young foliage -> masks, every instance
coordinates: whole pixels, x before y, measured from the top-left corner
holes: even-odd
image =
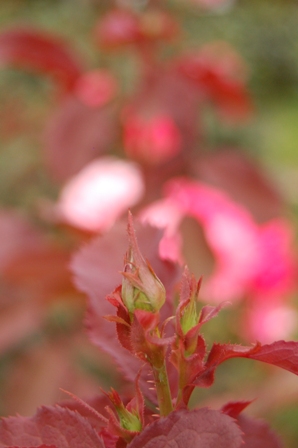
[[[119,248],[125,246],[122,226],[116,227],[112,232],[87,245],[74,259],[72,266],[78,286],[90,295],[89,308],[87,321],[91,338],[100,348],[113,356],[119,368],[129,380],[135,380],[135,394],[123,400],[113,388],[100,399],[89,404],[70,394],[75,400],[75,404],[66,403],[52,407],[41,407],[33,417],[12,417],[3,419],[0,426],[0,448],[45,447],[73,448],[81,446],[103,448],[179,447],[183,448],[202,447],[239,448],[243,446],[250,448],[278,448],[282,446],[279,439],[266,423],[249,418],[240,414],[251,402],[230,402],[218,411],[205,408],[192,410],[187,409],[190,397],[195,387],[209,387],[213,384],[216,369],[222,363],[232,358],[247,358],[267,363],[298,374],[298,343],[281,341],[265,345],[257,343],[251,347],[215,343],[208,351],[201,331],[204,324],[216,317],[225,303],[215,306],[204,306],[198,311],[198,299],[201,283],[185,268],[180,284],[180,300],[177,306],[174,302],[175,290],[174,283],[179,269],[169,262],[160,260],[157,255],[160,232],[147,226],[138,228],[142,245],[159,274],[154,271],[149,261],[144,258],[138,244],[132,216],[128,217],[128,234],[129,246],[125,256],[122,283],[110,294],[103,296],[121,277],[115,275],[114,266],[120,266]],[[144,396],[152,403],[149,407],[144,405]],[[156,406],[157,414],[152,414],[152,406]]]
[[[164,302],[164,290],[161,281],[152,268],[150,263],[144,259],[138,245],[132,218],[129,214],[128,231],[129,247],[124,260],[122,287],[117,287],[112,294],[108,294],[106,303],[96,292],[95,285],[87,270],[88,260],[94,251],[95,243],[91,242],[75,258],[72,266],[76,276],[77,285],[90,295],[89,328],[91,335],[96,333],[96,343],[104,350],[112,354],[121,370],[125,372],[128,378],[137,373],[137,369],[144,365],[139,374],[140,378],[139,386],[143,394],[154,403],[158,403],[158,412],[161,418],[153,423],[145,419],[141,432],[132,439],[124,432],[115,432],[115,421],[113,435],[119,435],[119,446],[125,446],[128,441],[131,448],[151,446],[159,447],[176,446],[191,447],[199,443],[203,447],[220,446],[224,447],[239,446],[257,447],[262,446],[277,448],[281,446],[278,438],[266,424],[240,415],[250,402],[229,403],[220,411],[201,409],[191,411],[187,410],[190,397],[195,387],[209,387],[213,384],[216,369],[222,363],[232,358],[248,358],[271,364],[298,374],[298,343],[281,341],[265,345],[257,343],[249,347],[238,345],[214,343],[210,350],[207,349],[201,330],[204,324],[216,317],[225,303],[215,306],[205,306],[198,310],[198,299],[201,281],[197,282],[186,267],[180,283],[180,301],[177,307],[174,303],[175,289],[167,289],[167,298]],[[110,325],[110,329],[115,323],[119,344],[115,346],[110,331],[110,337],[106,337],[104,327]],[[107,235],[102,238],[102,244],[110,243],[104,247],[111,255],[116,239]],[[113,391],[109,396],[114,405],[122,407],[120,397]],[[155,263],[158,246],[151,243],[150,258]],[[117,313],[104,314],[109,304],[115,307]],[[152,232],[151,227],[140,229],[141,242],[146,232]],[[166,265],[159,264],[159,275],[164,276]],[[146,380],[151,371],[150,383],[155,387],[148,388]],[[95,310],[99,313],[96,320],[90,321]],[[102,261],[101,268],[101,276],[107,268]],[[102,327],[100,315],[107,321]],[[135,360],[127,366],[128,359]],[[99,238],[95,244],[101,244]]]
[[[158,420],[148,427],[127,446],[130,448],[148,448],[152,447],[159,448],[173,447],[182,448],[192,448],[197,446],[201,448],[208,448],[212,447],[223,448],[240,448],[242,445],[242,432],[232,418],[224,414],[216,411],[203,408],[190,411],[185,409],[173,412],[166,418]]]
[[[87,448],[105,448],[102,439],[92,427],[89,421],[76,412],[70,410],[66,408],[56,406],[54,407],[43,407],[37,410],[37,413],[32,418],[20,417],[11,417],[2,420],[0,428],[0,447],[3,448],[13,447],[17,448],[26,447],[41,447],[48,446],[60,448],[78,448],[83,446]]]

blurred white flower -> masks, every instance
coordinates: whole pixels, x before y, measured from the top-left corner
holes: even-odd
[[[60,197],[56,206],[56,211],[59,219],[81,229],[89,231],[103,231],[110,227],[114,222],[121,215],[140,200],[144,192],[144,185],[141,173],[136,164],[111,157],[103,157],[93,161],[85,167],[65,185],[61,192]]]

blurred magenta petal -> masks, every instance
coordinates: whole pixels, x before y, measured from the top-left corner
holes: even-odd
[[[123,108],[122,117],[124,127],[125,145],[127,151],[131,150],[141,153],[140,146],[145,148],[145,155],[149,163],[148,147],[151,142],[151,147],[153,162],[160,152],[162,157],[165,153],[165,162],[171,162],[175,152],[181,160],[181,153],[190,154],[197,144],[199,132],[200,134],[198,115],[199,95],[197,87],[175,68],[172,64],[170,67],[153,66],[140,81],[139,86],[127,105]]]
[[[276,219],[268,222],[259,228],[259,233],[260,249],[259,258],[260,262],[256,271],[252,287],[254,295],[262,297],[263,302],[268,295],[270,301],[274,297],[278,298],[294,290],[296,280],[297,262],[293,252],[294,234],[294,230],[289,222],[284,219]]]
[[[195,217],[203,227],[207,242],[214,255],[216,264],[212,275],[202,283],[202,295],[207,300],[218,302],[225,300],[236,300],[243,295],[254,275],[258,258],[258,240],[257,227],[246,210],[232,202],[225,194],[220,191],[198,182],[181,179],[169,183],[167,187],[167,194],[181,206],[185,215]]]
[[[180,131],[171,117],[165,114],[158,114],[151,117],[132,116],[126,119],[124,125],[124,145],[126,153],[130,157],[146,164],[153,165],[165,162],[175,156],[180,152],[182,143],[181,138]]]
[[[88,231],[101,231],[106,229],[111,226],[118,217],[129,208],[136,204],[142,197],[144,190],[143,180],[140,172],[137,166],[133,163],[110,157],[105,157],[92,162],[82,170],[66,184],[61,193],[57,206],[57,212],[59,217],[72,225]]]
[[[225,193],[198,182],[185,179],[180,179],[169,182],[166,188],[166,196],[178,204],[185,216],[191,216],[198,220],[203,228],[207,242],[215,258],[215,267],[212,275],[203,282],[202,289],[202,296],[205,300],[217,302],[225,300],[236,300],[248,296],[253,300],[259,303],[276,301],[276,297],[281,297],[284,301],[293,290],[295,283],[296,261],[292,249],[294,237],[292,228],[289,223],[281,219],[272,220],[261,226],[256,223],[249,212],[239,204],[235,203]]]
[[[165,230],[163,237],[161,239],[159,247],[159,252],[162,259],[168,259],[175,262],[183,263],[182,250],[182,239],[178,229],[183,218],[183,214],[180,208],[173,201],[166,199],[162,199],[151,204],[143,209],[139,215],[140,221]]]
[[[289,306],[281,304],[271,304],[265,305],[259,301],[255,303],[253,307],[246,312],[245,321],[246,332],[250,338],[260,341],[262,343],[268,343],[277,340],[281,340],[288,339],[290,335],[294,332],[297,327],[297,311]]]

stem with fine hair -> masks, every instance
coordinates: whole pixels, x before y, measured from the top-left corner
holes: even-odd
[[[160,416],[166,416],[173,411],[173,408],[171,395],[168,378],[165,362],[159,367],[155,367],[157,366],[152,365],[153,374],[156,388],[157,395],[159,408],[160,412]]]

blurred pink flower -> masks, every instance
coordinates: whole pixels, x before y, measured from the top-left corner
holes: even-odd
[[[125,150],[128,156],[147,164],[154,165],[165,162],[175,156],[181,149],[181,138],[180,131],[171,117],[166,114],[157,114],[151,117],[131,116],[124,119],[124,144]]]
[[[294,331],[297,326],[297,312],[289,306],[282,304],[269,304],[269,307],[257,301],[252,308],[246,311],[245,318],[246,322],[244,327],[247,334],[247,337],[253,340],[257,340],[263,343],[269,343],[274,341],[287,339]]]
[[[95,160],[86,166],[64,186],[61,192],[56,209],[57,214],[59,218],[78,228],[89,231],[103,231],[110,227],[118,217],[128,209],[137,203],[142,197],[144,190],[144,186],[141,173],[136,164],[112,157],[104,157]]]
[[[204,301],[220,302],[225,300],[234,301],[248,297],[251,307],[250,316],[246,322],[247,332],[264,342],[289,333],[293,328],[295,313],[284,304],[294,289],[297,266],[292,247],[294,237],[293,230],[287,221],[280,219],[271,220],[262,225],[257,224],[250,213],[242,206],[234,202],[224,193],[197,181],[190,181],[186,179],[177,179],[169,182],[165,189],[165,199],[145,209],[141,215],[141,220],[166,228],[165,239],[162,246],[163,256],[182,262],[181,243],[179,239],[179,227],[184,216],[190,216],[196,219],[202,227],[208,244],[216,261],[213,271],[204,281],[201,290],[201,296]],[[269,327],[278,314],[278,310],[282,310],[279,324],[274,327]],[[193,249],[200,253],[200,246]],[[167,243],[170,236],[171,246]],[[288,323],[285,316],[290,316]]]
[[[191,216],[198,220],[203,228],[206,240],[215,258],[215,267],[212,275],[203,282],[202,289],[202,296],[207,300],[215,302],[226,300],[237,300],[245,294],[254,276],[258,259],[259,244],[258,239],[258,229],[249,213],[242,207],[235,203],[220,191],[198,182],[181,179],[169,182],[166,188],[166,195],[177,203],[186,216]]]
[[[292,249],[294,236],[291,224],[282,219],[269,220],[266,224],[258,225],[253,219],[252,215],[242,206],[231,200],[225,193],[196,181],[181,180],[170,181],[166,188],[166,196],[177,202],[186,215],[192,216],[200,222],[204,229],[206,238],[217,259],[217,266],[212,277],[207,283],[206,287],[210,295],[209,299],[219,300],[236,298],[236,292],[241,295],[246,294],[248,290],[253,294],[264,293],[280,295],[293,291],[296,265]],[[218,284],[225,285],[224,289],[220,288]]]
[[[167,12],[152,8],[141,14],[137,14],[128,9],[118,8],[114,8],[102,17],[100,19],[96,26],[94,36],[97,43],[101,49],[110,50],[118,50],[130,46],[141,46],[145,44],[150,44],[166,40],[171,40],[179,33],[179,26],[175,19]]]
[[[259,257],[260,261],[252,283],[252,288],[256,296],[262,297],[263,302],[267,296],[272,297],[279,297],[291,291],[295,287],[296,263],[293,256],[293,245],[294,237],[292,225],[283,219],[276,219],[270,221],[259,227],[259,236],[260,248]]]
[[[156,227],[165,229],[165,233],[160,242],[159,253],[162,259],[166,259],[174,261],[178,261],[182,264],[183,260],[181,252],[182,244],[182,240],[180,235],[178,229],[183,218],[182,210],[172,201],[169,199],[164,199],[157,201],[144,208],[138,216],[141,222],[149,224]]]
[[[75,84],[74,88],[74,92],[79,99],[85,104],[90,107],[99,107],[104,105],[110,101],[114,96],[116,92],[117,88],[117,84],[116,80],[111,73],[106,70],[94,70],[85,73],[78,78]]]

